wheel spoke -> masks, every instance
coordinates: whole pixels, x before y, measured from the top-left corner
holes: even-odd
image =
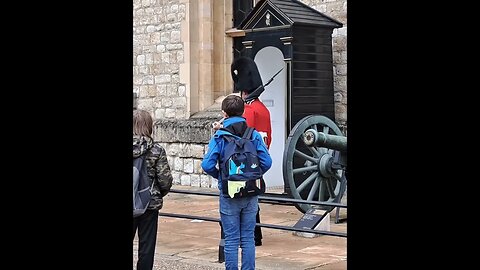
[[[313,180],[316,178],[317,178],[318,172],[314,172],[297,187],[297,190],[300,192]]]
[[[330,180],[330,179],[327,178],[325,182],[327,190],[329,194],[330,198],[332,198],[332,199],[336,197],[334,190],[332,186],[332,184]]]
[[[314,196],[318,189],[318,187],[320,183],[321,180],[317,177],[316,180],[313,185],[308,195],[307,200],[312,200]]]
[[[330,134],[328,133],[329,131],[329,127],[328,126],[324,126],[323,129],[323,133],[326,134]]]
[[[293,168],[292,172],[294,175],[300,173],[309,172],[315,170],[317,170],[318,166],[316,165],[312,165],[314,166],[310,166],[294,169]]]
[[[316,147],[308,147],[316,157],[319,157],[320,156],[320,152],[318,151]]]
[[[322,178],[320,178],[320,183],[318,188],[319,194],[318,199],[319,197],[319,201],[325,201],[325,194],[324,190],[325,188],[325,184]]]
[[[340,176],[336,173],[332,174],[332,175],[335,179],[341,183],[342,181],[342,177]]]
[[[318,163],[318,159],[308,155],[296,149],[295,148],[294,156],[299,157],[312,162],[317,164]]]

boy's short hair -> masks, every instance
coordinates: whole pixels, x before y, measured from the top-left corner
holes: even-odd
[[[236,95],[228,95],[222,102],[221,108],[229,117],[238,116],[242,116],[244,112],[244,100],[240,97]]]

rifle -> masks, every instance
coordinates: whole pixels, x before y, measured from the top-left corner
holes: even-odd
[[[278,74],[282,71],[284,67],[283,67],[273,75],[266,84],[258,86],[255,90],[250,93],[245,99],[246,104],[247,103],[257,98],[262,94],[265,89],[265,87],[269,85]]]

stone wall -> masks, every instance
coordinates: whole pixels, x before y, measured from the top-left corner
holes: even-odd
[[[133,7],[133,90],[138,96],[138,107],[152,112],[156,119],[187,119],[187,99],[185,86],[180,83],[179,66],[184,60],[184,45],[181,41],[181,23],[186,17],[186,4],[181,0],[133,0]]]
[[[201,163],[205,154],[208,150],[207,146],[210,139],[213,134],[211,123],[221,118],[220,103],[216,103],[206,110],[186,120],[169,120],[165,119],[157,120],[155,124],[154,140],[159,141],[166,150],[170,167],[175,184],[200,187],[216,188],[218,184],[216,179],[207,175],[201,167]]]
[[[199,187],[217,187],[217,183],[215,179],[205,174],[201,167],[201,163],[205,153],[206,153],[208,140],[211,135],[205,127],[211,123],[203,121],[197,122],[186,120],[180,120],[181,124],[164,121],[157,123],[156,128],[157,134],[155,140],[160,141],[162,145],[165,149],[168,155],[168,160],[172,173],[174,184]],[[165,142],[165,138],[174,139],[178,139],[184,136],[185,132],[189,132],[190,137],[203,137],[207,141],[197,142],[183,142],[179,140],[172,142]],[[159,130],[168,130],[171,134],[167,137]],[[208,136],[202,136],[203,133],[208,133]],[[199,123],[199,126],[194,125]]]

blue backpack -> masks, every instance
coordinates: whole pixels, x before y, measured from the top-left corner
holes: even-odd
[[[150,182],[147,172],[147,164],[145,161],[146,154],[145,154],[133,159],[133,217],[137,217],[143,214],[146,210],[150,202],[151,198],[151,192],[153,185],[154,180]]]
[[[231,134],[229,130],[225,128],[221,129],[229,133],[222,136],[225,141],[223,152],[223,156],[220,161],[219,165],[222,182],[222,193],[233,198],[238,198],[263,194],[265,191],[265,183],[263,179],[263,171],[261,170],[256,147],[252,140],[252,136],[254,128],[248,127],[241,138],[240,138]]]

